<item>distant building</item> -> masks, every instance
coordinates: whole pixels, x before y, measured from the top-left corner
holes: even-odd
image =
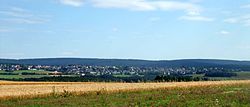
[[[50,72],[49,75],[62,75],[62,72],[54,71],[55,72]]]

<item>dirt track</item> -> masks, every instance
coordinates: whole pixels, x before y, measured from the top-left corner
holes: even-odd
[[[98,83],[92,82],[18,82],[0,81],[0,97],[4,97],[23,96],[29,95],[33,96],[41,94],[46,94],[54,92],[52,91],[58,92],[62,92],[65,90],[72,92],[82,92],[97,91],[105,89],[107,91],[127,90],[144,89],[164,88],[183,87],[200,86],[217,85],[221,85],[236,84],[241,83],[246,84],[250,84],[250,80],[243,80],[239,81],[215,81],[195,82],[178,82],[158,83],[108,83],[96,82]]]

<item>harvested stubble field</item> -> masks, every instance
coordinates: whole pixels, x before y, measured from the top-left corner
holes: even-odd
[[[192,82],[175,82],[155,83],[114,83],[94,82],[18,82],[4,81],[0,81],[0,99],[6,98],[17,97],[25,97],[25,96],[29,97],[41,95],[44,95],[52,93],[61,93],[66,91],[69,92],[74,92],[74,93],[78,92],[83,93],[94,92],[104,90],[108,92],[124,91],[143,90],[151,89],[168,88],[185,88],[197,86],[218,86],[222,85],[243,84],[249,84],[250,80],[241,80],[235,81],[231,80],[233,81],[212,81]]]

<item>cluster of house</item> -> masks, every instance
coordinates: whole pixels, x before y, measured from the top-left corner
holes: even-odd
[[[221,71],[225,70],[224,68],[212,67],[165,67],[143,67],[123,66],[96,66],[76,65],[58,66],[54,66],[34,65],[24,65],[6,64],[0,64],[0,70],[10,71],[21,70],[41,70],[50,71],[56,75],[59,74],[74,74],[83,76],[88,75],[143,75],[149,73],[159,73],[163,75],[179,74],[184,75],[189,74],[193,74],[204,73],[212,71]]]

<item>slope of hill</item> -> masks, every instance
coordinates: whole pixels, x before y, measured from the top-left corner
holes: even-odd
[[[224,67],[236,68],[238,67],[249,68],[250,66],[250,61],[243,61],[229,60],[225,60],[205,59],[193,59],[173,60],[161,60],[157,61],[149,60],[145,60],[125,59],[106,59],[88,58],[42,58],[38,59],[0,59],[0,63],[3,64],[21,64],[40,65],[70,65],[74,64],[83,65],[102,66],[130,66],[149,67],[175,67],[188,66],[186,67],[193,66],[203,66],[207,67],[211,66]]]

